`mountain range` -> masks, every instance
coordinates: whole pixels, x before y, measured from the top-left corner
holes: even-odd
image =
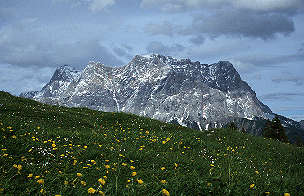
[[[74,107],[82,107],[109,112],[121,112],[132,113],[201,130],[223,127],[233,120],[239,128],[259,136],[267,119],[272,119],[275,115],[270,108],[257,99],[256,94],[246,82],[242,80],[239,74],[230,62],[222,61],[212,64],[202,64],[198,61],[194,62],[189,59],[181,59],[155,54],[148,55],[136,55],[127,65],[120,67],[110,67],[98,62],[91,62],[81,71],[67,65],[62,66],[57,68],[51,79],[41,90],[22,93],[21,97],[30,98],[44,103]],[[279,115],[289,137],[292,141],[297,137],[304,137],[304,129],[303,124]]]

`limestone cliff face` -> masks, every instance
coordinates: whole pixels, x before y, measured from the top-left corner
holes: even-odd
[[[62,105],[72,107],[86,107],[97,110],[108,111],[119,111],[137,114],[168,122],[174,122],[186,126],[202,130],[222,126],[226,123],[235,118],[240,118],[252,120],[256,118],[269,118],[273,115],[270,109],[258,100],[255,93],[246,82],[243,81],[240,76],[231,63],[224,61],[209,65],[198,62],[193,62],[188,59],[178,59],[167,56],[153,54],[142,56],[138,55],[134,57],[132,61],[123,67],[107,67],[100,63],[89,63],[84,70],[78,71],[69,66],[62,66],[57,69],[49,83],[45,85],[41,91],[24,93],[21,96],[33,99],[45,103]]]

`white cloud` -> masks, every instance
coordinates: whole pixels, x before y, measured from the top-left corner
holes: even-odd
[[[210,7],[223,5],[225,4],[225,0],[142,0],[141,5],[142,8],[156,8],[166,12],[166,11],[171,12],[184,11],[195,8],[201,8],[202,6],[206,7]]]
[[[181,29],[182,27],[178,25],[171,24],[170,22],[166,21],[162,22],[164,23],[156,24],[151,24],[153,23],[147,24],[144,28],[144,32],[149,34],[152,35],[163,35],[171,37]]]
[[[89,10],[93,12],[97,12],[102,11],[109,7],[113,6],[116,2],[116,0],[52,0],[53,3],[68,3],[73,7],[86,6]]]
[[[89,10],[90,10],[94,12],[102,11],[103,10],[108,7],[113,6],[115,4],[115,0],[92,0],[91,2],[90,0],[89,6]]]

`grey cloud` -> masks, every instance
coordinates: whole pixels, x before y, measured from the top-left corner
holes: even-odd
[[[285,74],[279,77],[273,78],[272,81],[277,83],[286,82],[291,82],[296,84],[297,85],[303,85],[304,81],[304,76],[298,76],[289,74]]]
[[[298,50],[299,54],[300,53],[304,52],[304,44],[303,42]]]
[[[229,10],[221,9],[214,12],[210,12],[207,16],[206,14],[197,15],[193,18],[192,25],[186,26],[176,25],[169,22],[165,22],[158,24],[149,24],[145,26],[144,31],[152,35],[163,35],[171,37],[175,35],[187,36],[191,36],[190,41],[193,43],[202,43],[205,37],[208,37],[213,39],[220,36],[259,38],[265,40],[273,38],[279,34],[287,36],[295,31],[295,26],[291,16],[285,14],[268,12],[264,13],[247,10]]]
[[[40,90],[50,79],[54,70],[54,68],[48,67],[22,67],[14,65],[0,64],[0,73],[5,73],[0,78],[0,90],[6,91],[11,93],[15,95],[19,95],[21,92],[35,90]]]
[[[195,9],[200,9],[204,7],[209,7],[207,8],[214,7],[219,7],[227,4],[225,0],[186,0],[188,1],[182,0],[142,0],[141,3],[141,7],[144,8],[153,8],[158,9],[165,12],[182,12]]]
[[[304,113],[304,106],[284,106],[282,107],[281,107],[277,110],[282,111],[303,111]]]
[[[190,35],[194,33],[199,34],[206,34],[211,37],[215,37],[223,35],[233,36],[240,37],[249,37],[265,39],[273,38],[276,34],[280,34],[287,35],[295,31],[294,23],[291,18],[285,15],[274,13],[261,13],[249,11],[232,11],[220,10],[209,16],[204,16],[196,17],[193,21],[192,27],[185,29],[185,34],[190,34]]]
[[[167,21],[162,22],[164,23],[156,24],[147,24],[144,28],[144,32],[149,34],[152,35],[163,35],[171,37],[172,36],[179,30],[177,29],[181,29],[181,26],[175,25]]]
[[[81,41],[59,36],[60,41],[51,39],[53,31],[49,32],[45,31],[45,26],[41,25],[36,19],[27,19],[15,24],[10,24],[0,29],[0,61],[3,63],[13,64],[21,66],[27,66],[31,65],[42,66],[57,66],[61,64],[70,64],[79,66],[85,64],[90,60],[99,60],[104,63],[110,65],[120,65],[123,63],[111,53],[108,48],[100,44],[100,40],[92,38],[81,39]],[[102,57],[102,59],[98,58]]]
[[[230,1],[224,0],[142,0],[141,5],[142,8],[153,8],[158,9],[165,12],[179,12],[191,10],[195,10],[207,8],[216,8],[227,7],[227,10],[238,9],[242,9],[260,11],[265,11],[263,12],[269,11],[291,13],[295,13],[299,9],[303,7],[303,0],[256,0],[252,1],[246,0],[228,0]]]
[[[119,56],[124,56],[128,55],[127,51],[122,48],[118,47],[114,47],[113,50],[115,53],[116,54]]]
[[[235,1],[231,1],[232,5],[237,8],[241,8],[254,10],[267,11],[288,12],[295,11],[299,8],[303,6],[303,2],[300,0],[256,0],[252,1],[244,0],[233,0]]]
[[[205,39],[202,35],[196,35],[198,36],[193,36],[195,37],[190,38],[190,42],[196,45],[202,45],[204,43]]]
[[[276,100],[287,101],[291,100],[295,97],[304,96],[304,93],[300,93],[302,92],[298,93],[272,93],[266,94],[261,96],[261,99],[265,101],[271,101]]]
[[[241,57],[240,60],[246,62],[250,63],[256,66],[265,67],[276,67],[280,65],[292,62],[300,62],[304,60],[304,53],[300,52],[299,53],[291,54],[273,55],[258,54],[251,56]]]
[[[133,47],[130,46],[126,44],[122,44],[122,47],[128,50],[129,52],[133,50]]]
[[[146,48],[147,52],[152,53],[157,53],[165,55],[170,55],[175,54],[181,52],[185,50],[185,47],[183,45],[177,44],[176,44],[172,46],[165,46],[163,43],[156,41],[152,42],[150,42]]]
[[[129,51],[133,49],[129,47],[125,47],[123,44],[121,47],[115,47],[113,48],[113,52],[119,57],[121,57],[119,58],[126,57],[123,59],[127,61],[131,60],[134,56],[135,55],[132,55]]]

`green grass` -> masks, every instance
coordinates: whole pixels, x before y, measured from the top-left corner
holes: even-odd
[[[106,195],[161,195],[164,188],[172,195],[265,195],[266,191],[273,195],[282,195],[287,192],[293,195],[304,195],[304,149],[272,140],[241,133],[227,129],[219,129],[203,132],[125,113],[109,113],[94,111],[83,108],[68,108],[41,104],[31,100],[15,97],[0,91],[0,194],[26,194],[33,195],[37,194],[54,195],[87,195],[89,188],[94,188],[97,195],[100,190]],[[104,186],[97,180],[101,178],[105,180]],[[43,185],[38,183],[38,179],[44,179]],[[131,172],[137,172],[134,177]],[[83,176],[76,176],[79,172]],[[138,180],[143,180],[141,185]],[[160,182],[165,179],[165,183]]]

